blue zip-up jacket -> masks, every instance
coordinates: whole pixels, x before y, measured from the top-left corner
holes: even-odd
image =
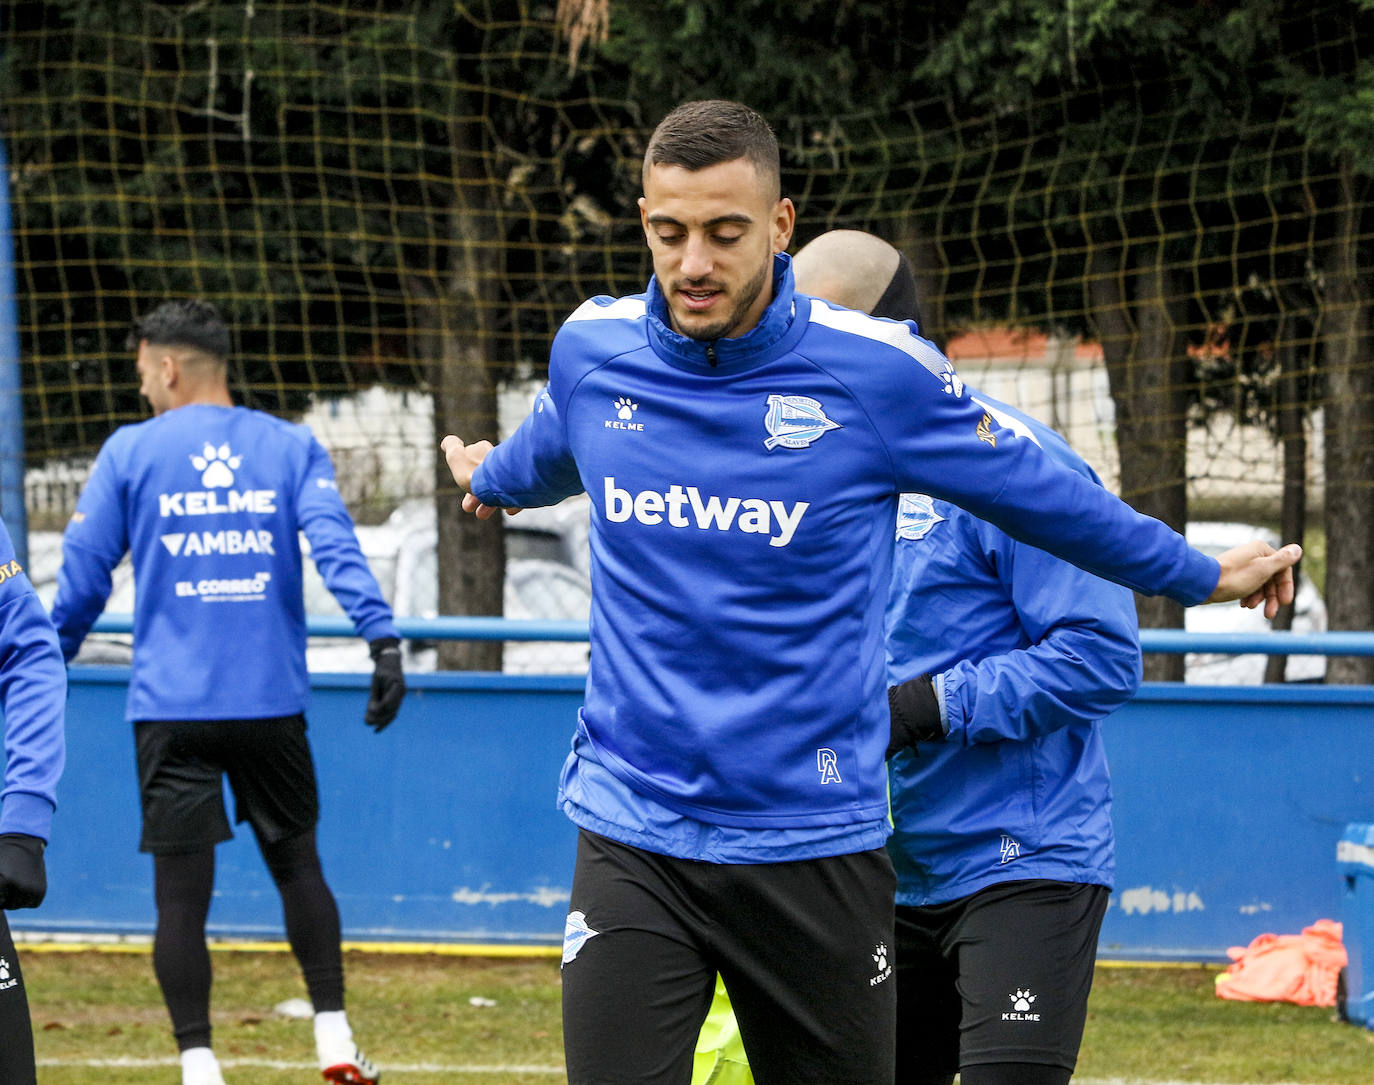
[[[17,558],[5,524],[0,523],[0,707],[3,711],[5,765],[0,800],[0,833],[21,833],[49,840],[57,787],[65,762],[66,672],[53,626]]]
[[[1113,886],[1114,867],[1110,780],[1100,721],[1134,695],[1141,678],[1141,661],[1134,598],[1129,591],[1011,538],[993,526],[942,500],[909,493],[900,500],[892,591],[887,612],[889,678],[893,685],[927,672],[936,678],[948,739],[898,753],[889,764],[894,832],[887,845],[898,875],[897,904],[920,906],[954,900],[1001,881],[1039,878]],[[998,440],[1036,442],[1053,458],[1097,483],[1092,470],[1053,430],[976,391],[971,395],[999,422]]]
[[[63,561],[52,611],[65,657],[70,661],[104,606],[111,587],[111,572],[127,551],[131,553],[135,580],[134,653],[126,714],[130,721],[261,718],[301,713],[309,700],[300,532],[304,532],[321,575],[364,639],[397,635],[390,610],[360,550],[350,517],[339,495],[330,458],[308,429],[246,408],[191,404],[115,431],[102,447],[63,539]]]
[[[548,505],[585,488],[591,499],[591,658],[573,756],[592,758],[633,793],[702,823],[756,829],[885,824],[888,719],[883,628],[898,493],[921,490],[956,500],[1014,532],[1134,585],[1194,604],[1210,594],[1220,573],[1216,561],[1188,548],[1181,537],[1048,458],[1030,441],[986,440],[985,412],[969,400],[947,359],[906,324],[874,319],[795,294],[788,257],[775,257],[773,302],[745,336],[706,343],[673,333],[656,282],[642,295],[586,301],[562,326],[551,349],[548,410],[537,410],[476,469],[472,492],[490,506]]]

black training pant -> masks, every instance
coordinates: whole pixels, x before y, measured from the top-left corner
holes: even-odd
[[[1100,930],[1110,894],[1106,886],[1035,879],[999,883],[955,901],[923,907],[897,906],[895,922],[898,1012],[897,1081],[903,1085],[948,1081],[960,1070],[966,1082],[997,1081],[998,1067],[1022,1066],[1025,1080],[1066,1081],[1074,1068],[1084,1028]]]
[[[717,971],[726,984],[757,1085],[825,1082],[829,1085],[880,1085],[892,1081],[896,984],[891,968],[893,871],[885,850],[774,864],[718,864],[677,859],[623,845],[583,831],[579,840],[562,970],[565,1055],[570,1085],[687,1085],[691,1078],[693,1049],[713,995]]]
[[[32,1027],[26,991],[17,954],[5,913],[0,912],[0,1081],[7,1085],[34,1085],[36,1077]]]

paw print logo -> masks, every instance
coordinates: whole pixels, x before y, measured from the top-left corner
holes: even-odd
[[[623,396],[616,399],[614,405],[617,409],[617,417],[621,420],[627,421],[631,419],[638,408],[638,404],[631,401],[626,397]]]
[[[947,361],[945,371],[939,375],[944,387],[945,394],[950,394],[957,398],[962,397],[965,387],[964,383]]]
[[[231,487],[234,483],[234,471],[240,466],[242,457],[232,454],[228,443],[222,444],[218,448],[207,442],[201,454],[189,456],[193,466],[202,473],[201,482],[206,489]]]
[[[1008,996],[1013,1002],[1013,1009],[1018,1012],[1024,1012],[1030,1009],[1031,1004],[1035,1001],[1037,996],[1033,995],[1029,990],[1022,990],[1018,988],[1014,994]]]
[[[888,950],[885,944],[880,943],[875,946],[875,950],[871,956],[875,963],[880,974],[888,969],[888,960],[887,956]]]
[[[7,959],[0,957],[0,982],[6,981],[11,978],[10,968]]]

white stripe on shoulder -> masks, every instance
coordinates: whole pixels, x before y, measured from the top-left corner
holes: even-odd
[[[645,315],[646,307],[643,298],[623,297],[606,304],[600,304],[594,299],[585,300],[568,318],[566,322],[606,319],[635,320]]]
[[[912,334],[910,327],[906,323],[872,317],[860,311],[832,306],[819,298],[812,298],[810,321],[884,343],[903,351],[935,376],[942,376],[952,368],[945,358],[934,346]]]

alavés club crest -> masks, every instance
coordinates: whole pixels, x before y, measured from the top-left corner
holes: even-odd
[[[828,431],[842,426],[827,417],[818,401],[809,397],[797,395],[768,395],[764,424],[769,436],[765,441],[765,448],[771,451],[776,447],[797,448],[807,447]]]
[[[932,498],[928,495],[916,493],[905,493],[900,496],[896,526],[896,534],[897,538],[913,541],[924,538],[938,522],[942,522],[946,519],[936,512]]]

